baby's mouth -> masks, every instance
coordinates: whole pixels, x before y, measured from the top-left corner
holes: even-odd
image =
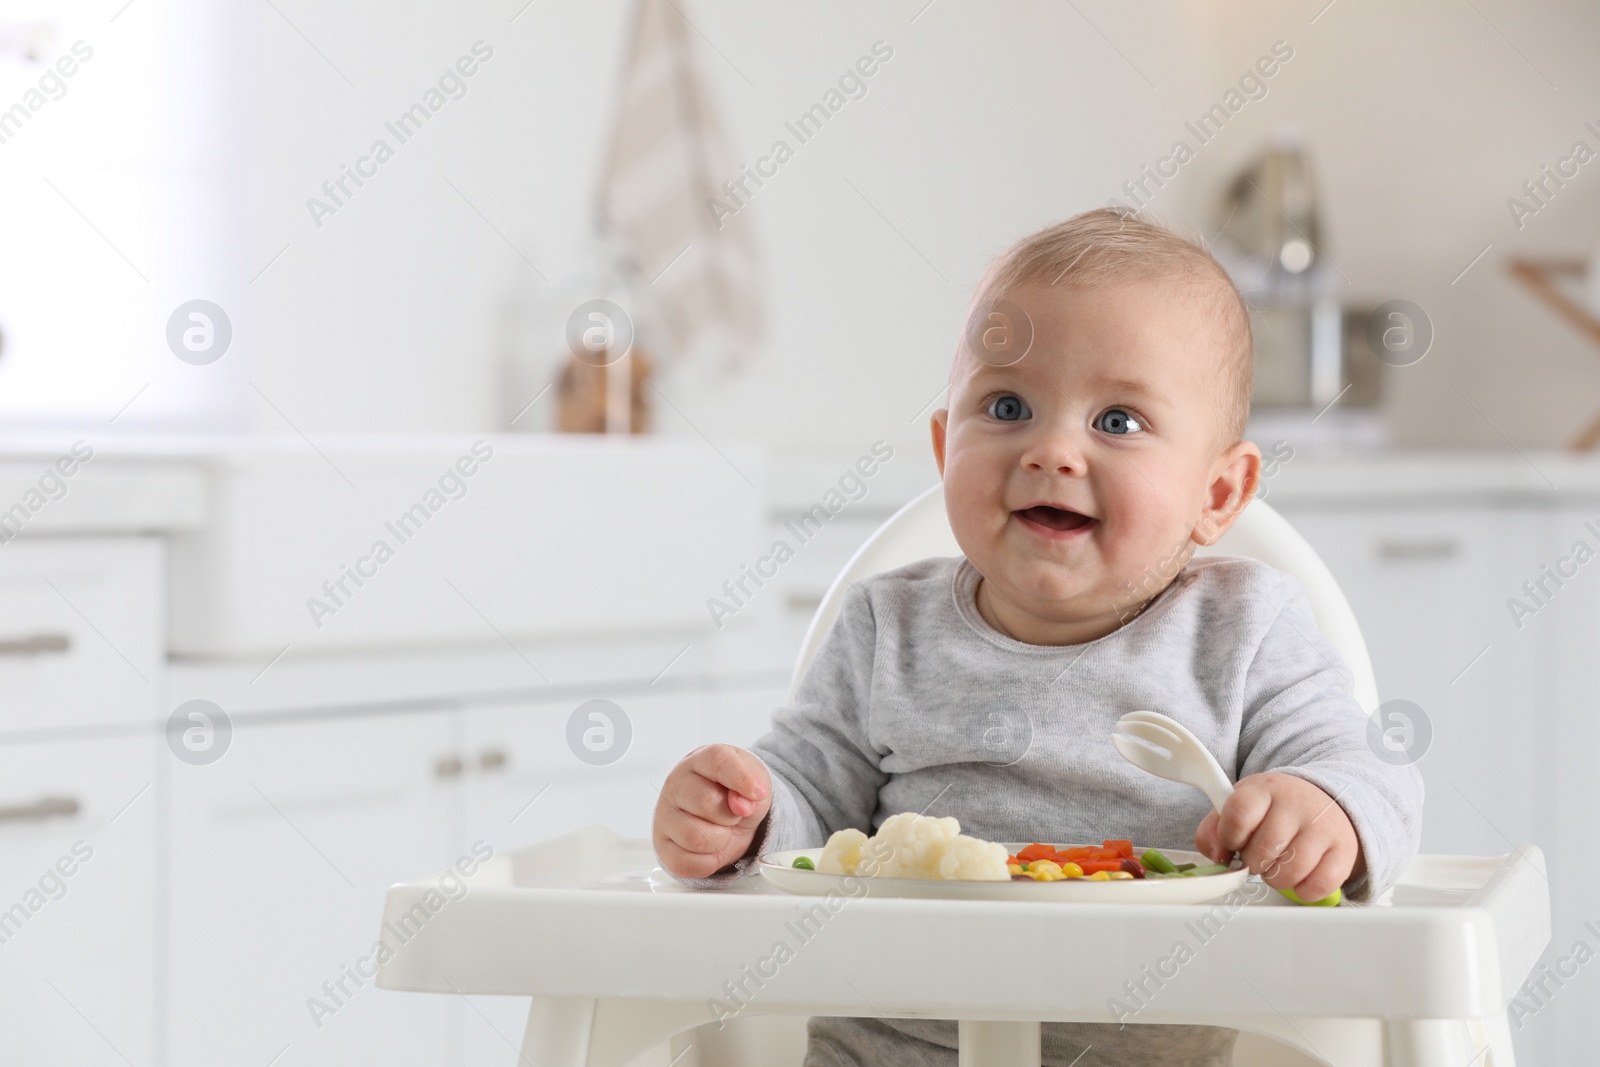
[[[1033,523],[1051,530],[1064,532],[1079,529],[1098,521],[1090,517],[1076,512],[1047,505],[1038,505],[1019,510],[1013,513]]]

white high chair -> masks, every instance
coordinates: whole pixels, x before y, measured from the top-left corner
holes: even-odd
[[[788,959],[765,971],[783,924],[817,907],[817,899],[786,896],[754,876],[725,891],[692,891],[657,873],[650,843],[594,826],[493,859],[471,880],[468,895],[430,912],[437,875],[392,887],[385,902],[385,930],[409,917],[417,928],[376,976],[380,988],[533,996],[520,1062],[535,1067],[800,1067],[805,1051],[805,1019],[812,1014],[960,1019],[960,1067],[1039,1067],[1039,1020],[1110,1021],[1105,1004],[1111,988],[1097,972],[995,965],[996,945],[1071,945],[1084,960],[1126,960],[1121,977],[1136,977],[1138,963],[1170,958],[1175,934],[1216,911],[1216,906],[1061,905],[863,898],[846,902]],[[1530,845],[1502,857],[1419,856],[1378,907],[1299,908],[1270,892],[1231,913],[1225,937],[1208,942],[1140,1013],[1140,1023],[1212,1023],[1242,1030],[1234,1064],[1347,1067],[1514,1067],[1505,1008],[1550,939],[1549,900],[1542,854]],[[1355,693],[1365,708],[1379,703],[1369,658],[1349,604],[1314,551],[1275,510],[1256,500],[1210,553],[1253,556],[1296,577],[1305,589],[1319,625],[1353,670]],[[916,559],[958,554],[937,485],[892,516],[851,559],[813,618],[794,672],[797,680],[837,615],[848,583]],[[725,1026],[712,1023],[711,998],[725,999],[730,979],[752,994]],[[929,935],[960,928],[958,939]]]

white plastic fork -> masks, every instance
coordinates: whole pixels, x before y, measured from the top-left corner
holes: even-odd
[[[1220,815],[1225,802],[1234,790],[1232,783],[1215,757],[1188,729],[1174,719],[1156,712],[1143,710],[1126,713],[1115,725],[1111,743],[1124,758],[1144,771],[1166,779],[1191,785],[1204,792]]]

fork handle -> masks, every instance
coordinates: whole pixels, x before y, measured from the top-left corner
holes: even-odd
[[[1213,761],[1207,767],[1205,773],[1205,782],[1199,786],[1211,801],[1215,810],[1220,814],[1227,799],[1234,791],[1234,787],[1220,767]]]

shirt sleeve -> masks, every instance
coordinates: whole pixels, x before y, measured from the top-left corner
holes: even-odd
[[[1354,696],[1352,672],[1319,628],[1302,587],[1290,576],[1269,584],[1252,573],[1250,597],[1272,616],[1246,673],[1239,751],[1239,777],[1270,771],[1295,775],[1319,787],[1338,803],[1353,823],[1367,871],[1342,886],[1347,902],[1368,903],[1396,881],[1419,849],[1424,791],[1422,776],[1414,764],[1378,752],[1369,741],[1368,716]]]
[[[792,704],[775,710],[772,728],[749,747],[769,772],[773,789],[771,806],[743,858],[703,878],[674,878],[695,888],[726,888],[739,882],[763,852],[823,845],[834,831],[852,826],[870,835],[880,789],[890,776],[880,768],[882,753],[875,749],[867,734],[876,645],[876,625],[872,605],[859,585],[848,591],[840,615],[798,684]]]

